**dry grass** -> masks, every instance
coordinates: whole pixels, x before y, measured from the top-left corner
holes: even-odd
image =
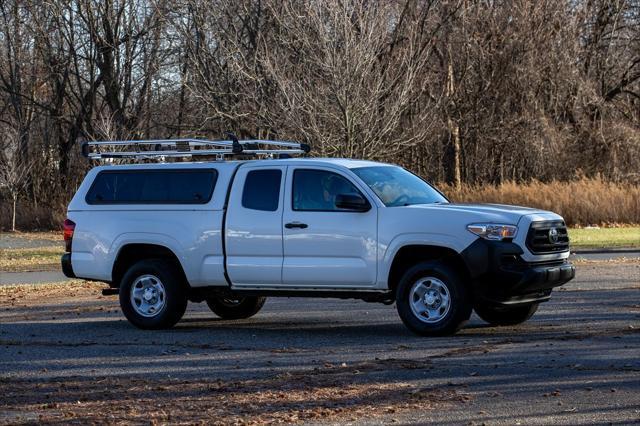
[[[65,250],[60,246],[46,246],[48,247],[32,248],[8,249],[0,249],[0,271],[11,272],[43,271],[52,270],[60,269],[60,257]]]
[[[640,186],[631,184],[617,184],[597,179],[582,179],[570,182],[557,182],[545,183],[534,181],[526,184],[510,182],[497,186],[486,185],[470,186],[463,186],[459,191],[449,185],[437,185],[452,201],[459,202],[513,204],[553,211],[563,216],[568,226],[606,225],[619,224],[640,224]]]
[[[24,232],[20,231],[10,232],[12,231],[2,233],[3,237],[4,235],[18,238],[22,238],[28,240],[59,240],[61,245],[63,242],[62,230],[51,230],[49,231],[34,231]]]
[[[90,296],[92,297],[99,293],[101,289],[105,288],[106,284],[75,279],[59,282],[31,284],[15,284],[0,286],[0,307],[9,301],[17,299],[25,299],[42,300],[43,297],[50,298],[55,296],[68,297]]]

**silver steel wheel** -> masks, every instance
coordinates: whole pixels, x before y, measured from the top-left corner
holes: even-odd
[[[158,277],[151,275],[144,275],[137,278],[131,287],[130,296],[131,303],[137,314],[148,318],[156,316],[162,311],[166,304],[166,294],[164,286]]]
[[[440,279],[433,277],[426,277],[420,279],[413,284],[410,291],[409,298],[410,306],[413,313],[420,321],[427,323],[435,323],[441,321],[449,312],[451,305],[451,300],[449,290],[445,284]]]

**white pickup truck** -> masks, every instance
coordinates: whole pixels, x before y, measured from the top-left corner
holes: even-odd
[[[453,204],[430,184],[399,166],[374,162],[344,159],[289,158],[240,161],[183,162],[98,166],[89,171],[69,205],[64,228],[67,251],[62,258],[62,269],[67,276],[106,282],[111,286],[104,294],[119,294],[122,311],[131,324],[144,329],[168,328],[176,324],[184,314],[188,302],[206,302],[214,313],[225,319],[247,318],[259,312],[267,296],[356,298],[371,302],[396,303],[399,316],[409,329],[421,335],[445,335],[454,333],[468,320],[473,308],[481,318],[495,325],[516,324],[527,320],[550,295],[552,290],[575,277],[575,267],[568,262],[569,242],[563,218],[550,212],[514,206]]]

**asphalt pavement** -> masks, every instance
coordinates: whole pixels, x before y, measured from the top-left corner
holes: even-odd
[[[365,372],[344,378],[345,383],[399,383],[419,389],[443,390],[461,395],[462,402],[445,403],[445,408],[402,411],[359,420],[355,423],[518,424],[565,424],[640,423],[640,263],[580,265],[576,279],[563,288],[526,323],[515,327],[490,327],[474,315],[468,325],[455,336],[444,338],[422,338],[411,334],[401,323],[393,306],[327,299],[270,298],[262,311],[250,320],[222,321],[209,312],[205,304],[191,304],[185,317],[172,331],[139,331],[126,322],[118,308],[117,299],[100,296],[24,303],[0,299],[0,384],[43,383],[78,379],[96,381],[112,378],[142,378],[159,382],[170,380],[261,380],[284,374],[315,375],[329,368],[346,368]]]

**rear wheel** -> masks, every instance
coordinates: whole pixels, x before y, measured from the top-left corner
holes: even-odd
[[[470,297],[466,287],[460,277],[448,265],[436,262],[422,262],[407,270],[399,282],[396,295],[398,313],[405,325],[416,334],[427,336],[440,336],[453,334],[463,326],[470,316],[472,308]]]
[[[205,300],[207,304],[213,313],[223,319],[245,319],[251,317],[260,311],[266,301],[266,297],[239,297],[235,298],[225,297],[212,297]]]
[[[513,307],[505,307],[487,306],[479,305],[474,308],[479,317],[490,324],[498,326],[510,325],[514,325],[522,323],[528,320],[537,310],[538,306],[537,302],[532,304]]]
[[[168,261],[157,259],[141,260],[131,266],[125,274],[122,280],[119,292],[119,297],[121,308],[126,318],[135,326],[142,329],[161,329],[170,328],[176,324],[183,316],[187,306],[187,298],[180,272],[175,265]]]

